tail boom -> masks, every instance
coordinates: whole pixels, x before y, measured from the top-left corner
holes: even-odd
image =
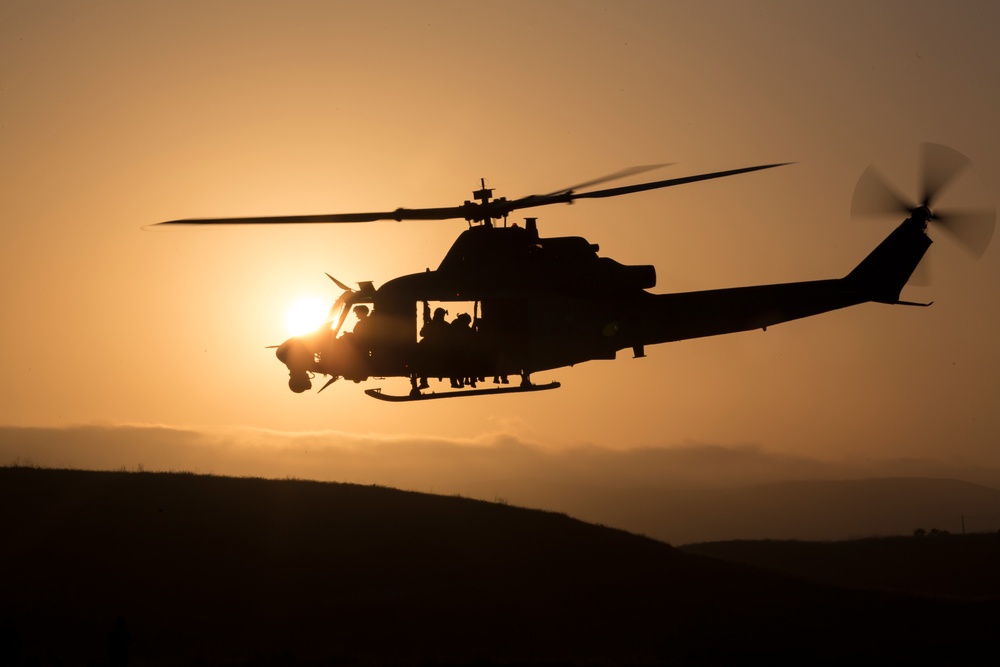
[[[785,322],[868,302],[898,304],[901,291],[931,243],[925,232],[925,222],[915,215],[901,224],[853,270],[844,278],[661,295],[645,294],[637,312],[641,314],[623,328],[619,349],[759,329]]]

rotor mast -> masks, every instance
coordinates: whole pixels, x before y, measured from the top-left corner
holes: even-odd
[[[467,208],[469,212],[466,218],[471,225],[477,222],[489,227],[493,226],[492,220],[502,218],[506,221],[507,211],[502,205],[507,202],[506,198],[501,198],[491,202],[493,189],[485,187],[485,178],[480,178],[480,189],[473,192],[473,198],[480,203],[476,204],[466,200],[463,208]]]

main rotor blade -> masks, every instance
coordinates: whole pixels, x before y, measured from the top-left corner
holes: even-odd
[[[858,216],[908,214],[915,206],[886,181],[879,171],[870,165],[860,177],[854,191],[851,208],[851,215]]]
[[[511,201],[501,198],[482,203],[466,201],[460,206],[438,208],[398,209],[393,211],[338,214],[296,215],[172,220],[155,224],[149,227],[168,226],[247,225],[272,224],[358,223],[382,220],[428,220],[463,219],[471,221],[483,221],[506,217],[511,211],[559,203],[569,203],[577,199],[605,198],[729,176],[787,165],[792,163],[778,163],[697,175],[583,193],[576,193],[571,190],[545,195],[533,195]],[[600,182],[656,168],[652,165],[627,169],[594,182]]]
[[[575,191],[584,188],[643,173],[672,165],[673,163],[662,163],[660,164],[644,165],[636,166],[624,169],[609,175],[574,185],[570,187],[560,189],[546,195],[546,197]]]
[[[956,240],[968,252],[977,259],[982,256],[989,245],[994,233],[996,218],[996,208],[986,208],[973,210],[936,211],[931,221],[936,222]]]
[[[605,198],[695,182],[725,177],[745,173],[788,165],[793,163],[777,163],[771,164],[683,177],[636,185],[613,188],[585,193],[572,193],[571,201],[575,199]]]
[[[771,164],[676,178],[659,181],[582,193],[570,192],[564,192],[541,196],[534,195],[506,203],[505,208],[509,211],[558,203],[570,203],[578,199],[588,199],[605,198],[713,179],[783,166],[793,163],[776,163]]]
[[[293,215],[194,219],[181,219],[158,223],[151,226],[206,225],[246,225],[269,224],[305,224],[328,223],[359,223],[383,220],[439,220],[465,217],[467,206],[412,209],[399,208],[394,211],[339,214]]]
[[[970,160],[962,154],[949,147],[932,143],[923,143],[921,154],[921,204],[932,209],[933,200],[952,182],[954,178],[970,164]]]

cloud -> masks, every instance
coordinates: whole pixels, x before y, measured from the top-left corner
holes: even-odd
[[[396,486],[413,490],[465,493],[480,485],[492,485],[498,493],[510,494],[513,488],[539,484],[617,489],[654,488],[660,489],[723,488],[793,480],[858,479],[875,476],[953,477],[1000,486],[1000,472],[978,468],[965,469],[929,460],[888,460],[863,462],[835,462],[771,452],[758,445],[722,445],[690,442],[676,445],[622,450],[592,446],[553,450],[498,431],[470,440],[323,431],[294,433],[246,428],[181,428],[141,425],[89,425],[63,428],[0,427],[0,464],[23,464],[50,467],[175,471],[275,478],[287,477]]]

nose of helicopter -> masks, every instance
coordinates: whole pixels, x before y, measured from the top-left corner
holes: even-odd
[[[287,366],[292,346],[297,340],[296,338],[289,338],[276,348],[275,354],[279,361],[280,361]]]

